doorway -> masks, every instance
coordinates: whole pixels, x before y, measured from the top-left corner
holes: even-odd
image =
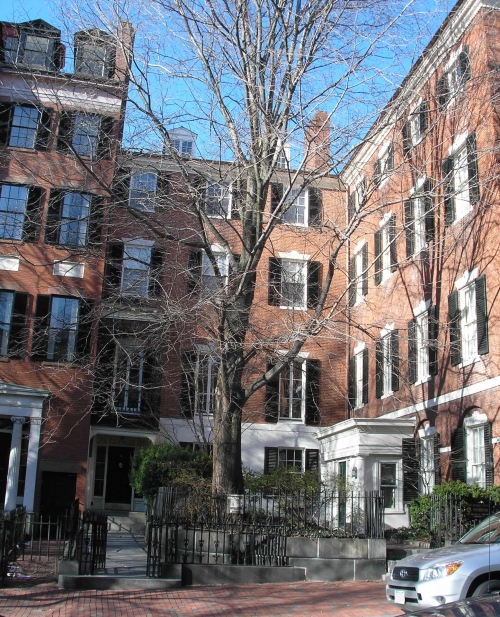
[[[108,446],[105,498],[105,504],[106,508],[112,508],[116,505],[122,506],[125,505],[130,509],[132,494],[132,489],[129,479],[131,460],[135,448],[129,447]]]

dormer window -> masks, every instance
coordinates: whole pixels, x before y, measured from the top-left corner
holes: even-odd
[[[183,140],[175,139],[177,140],[172,140],[171,144],[174,149],[179,153],[177,154],[192,156],[194,149],[194,145],[193,141],[189,140]]]
[[[3,61],[8,64],[14,64],[25,65],[33,69],[50,70],[56,70],[62,68],[64,47],[60,43],[60,31],[54,28],[42,20],[38,20],[31,22],[25,22],[21,24],[2,24],[2,32]]]
[[[99,30],[78,32],[75,36],[75,73],[94,77],[107,78],[113,77],[114,67],[115,52],[112,38],[107,34]]]
[[[196,134],[183,127],[170,130],[168,136],[165,147],[165,153],[170,154],[175,153],[183,157],[190,158],[196,156]]]

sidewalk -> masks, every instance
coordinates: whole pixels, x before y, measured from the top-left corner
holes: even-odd
[[[57,589],[55,584],[0,589],[0,616],[5,617],[132,617],[210,617],[216,616],[233,617],[314,617],[320,615],[327,617],[391,617],[403,615],[401,611],[389,604],[385,599],[385,587],[383,582],[318,583],[314,582],[287,584],[242,585],[189,587],[167,592],[149,591],[70,591]]]

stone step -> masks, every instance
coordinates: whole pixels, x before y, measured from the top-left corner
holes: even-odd
[[[146,526],[146,514],[143,512],[132,512],[128,513],[107,513],[108,523],[108,531],[125,531],[137,534],[144,534]]]
[[[177,579],[168,579],[137,577],[98,575],[74,575],[60,574],[58,578],[58,587],[61,589],[84,590],[158,590],[167,591],[173,589],[181,588],[181,581]]]

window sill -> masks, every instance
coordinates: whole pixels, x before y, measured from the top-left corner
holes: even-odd
[[[456,367],[460,369],[468,367],[480,361],[481,360],[481,356],[480,356],[476,354],[476,355],[460,363],[460,364]]]
[[[432,377],[431,375],[426,375],[428,376],[419,379],[413,384],[411,385],[415,386],[419,386],[431,381]]]
[[[284,310],[307,311],[307,308],[304,306],[279,306],[280,309]]]
[[[388,398],[394,395],[394,393],[395,392],[391,391],[387,393],[384,393],[380,398],[380,400],[383,400]]]
[[[304,424],[304,420],[303,418],[297,419],[281,417],[277,419],[280,422],[290,422],[295,424],[300,423],[300,424]]]

